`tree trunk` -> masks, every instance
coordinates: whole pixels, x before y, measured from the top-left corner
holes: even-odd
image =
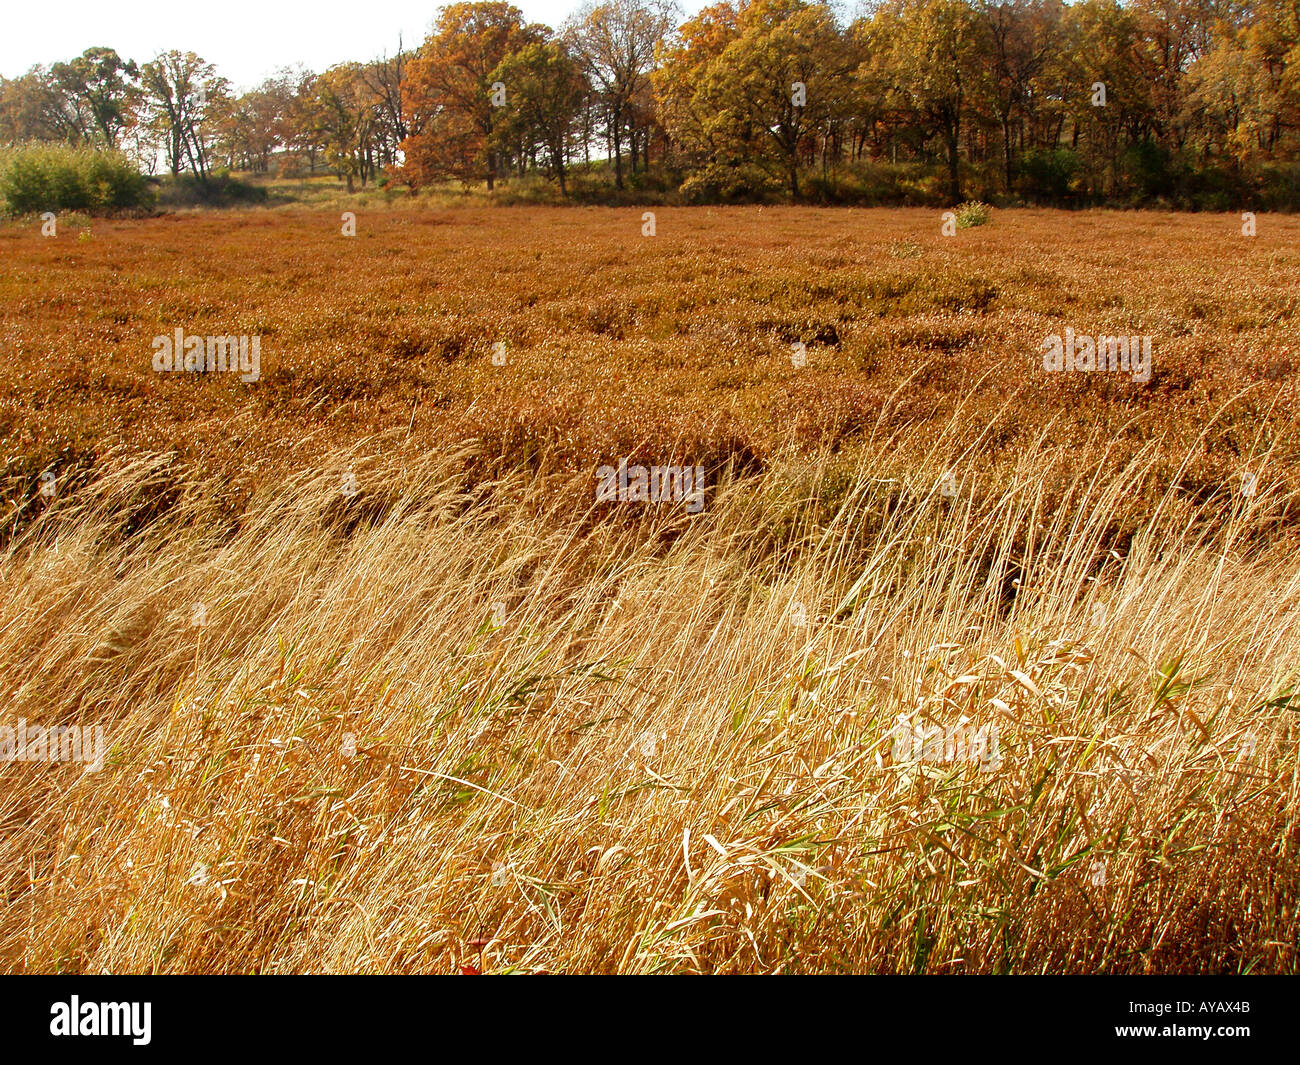
[[[1010,195],[1013,182],[1013,159],[1011,141],[1009,114],[1003,118],[1002,126],[1003,132],[1004,160],[1007,191]]]
[[[953,204],[961,203],[962,198],[959,171],[959,129],[954,125],[945,135],[948,148],[949,189],[951,199]]]
[[[616,188],[622,190],[624,186],[621,151],[622,118],[621,109],[615,109],[612,118],[613,152],[615,165],[616,183]]]

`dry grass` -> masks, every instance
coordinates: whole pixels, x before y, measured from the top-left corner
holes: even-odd
[[[976,315],[901,308],[844,319],[840,350],[860,354],[887,336],[973,329],[992,346],[1041,335],[1059,279],[1012,291],[1004,211],[957,250],[901,232],[909,213],[873,215],[887,231],[866,251],[837,236],[769,260],[769,213],[685,213],[695,269],[712,260],[751,296],[703,301],[686,334],[647,339],[656,319],[635,317],[604,355],[578,355],[556,386],[583,396],[591,435],[567,437],[529,419],[527,464],[478,412],[527,405],[561,347],[588,351],[570,320],[590,281],[529,263],[528,240],[560,244],[562,215],[538,215],[532,236],[391,216],[440,247],[503,238],[495,267],[464,257],[463,320],[488,335],[503,321],[530,339],[496,394],[488,355],[409,363],[448,396],[438,421],[412,426],[407,374],[367,398],[326,403],[269,381],[245,393],[217,381],[152,382],[124,357],[113,365],[131,389],[103,392],[90,365],[38,369],[55,310],[73,338],[107,285],[135,310],[118,343],[191,306],[281,328],[292,302],[271,270],[222,279],[223,253],[176,247],[170,290],[112,281],[99,242],[111,233],[127,270],[160,253],[154,225],[211,233],[211,217],[118,225],[73,248],[29,247],[5,282],[24,373],[9,385],[11,468],[36,469],[59,432],[80,433],[87,460],[48,502],[16,474],[0,577],[0,723],[104,724],[113,749],[97,774],[75,765],[0,763],[0,968],[23,972],[574,971],[1295,972],[1298,854],[1295,692],[1300,660],[1300,581],[1289,377],[1250,386],[1250,372],[1134,393],[1107,381],[1007,380],[996,357],[940,359],[926,381],[902,358],[871,368],[826,357],[797,380],[760,321],[820,311],[782,303],[783,274],[820,255],[854,263],[835,285],[862,284],[918,260],[940,280],[989,275],[1000,295]],[[712,452],[706,511],[593,503],[592,466],[630,444],[658,462]],[[891,731],[898,718],[999,727],[1002,765],[896,763]],[[1076,291],[1082,332],[1119,289],[1136,321],[1206,295],[1155,252],[1141,269]],[[828,415],[800,434],[770,423],[771,402],[802,403],[797,382],[830,395],[850,385],[881,394],[847,429]],[[349,336],[370,335],[383,293],[312,300],[320,266],[299,266],[303,327],[327,317]],[[684,406],[623,429],[628,391],[592,392],[599,371],[655,377],[659,366]],[[617,259],[606,287],[640,299],[630,257],[677,254],[630,246],[571,250],[566,263]],[[1239,310],[1242,349],[1276,352],[1284,323],[1255,306]],[[1200,240],[1214,220],[1114,220],[1177,247]],[[337,339],[296,358],[321,373],[319,390],[381,368],[325,360]],[[773,212],[782,240],[867,213]],[[1234,284],[1263,293],[1284,250],[1260,252]],[[1058,261],[1036,211],[1009,223],[1013,233],[1037,232],[1036,270]],[[569,284],[553,334],[527,333],[555,309],[526,293]],[[716,280],[685,275],[655,298],[697,300]],[[416,283],[371,252],[366,282]],[[730,328],[737,339],[731,363],[700,338]],[[310,247],[307,218],[294,216],[280,238]],[[709,420],[723,395],[736,397],[728,425]],[[958,474],[955,500],[935,490],[946,470]],[[1231,329],[1225,304],[1210,319],[1221,340]],[[1253,497],[1238,490],[1243,468],[1259,477]],[[934,279],[896,300],[933,298]],[[347,470],[361,493],[340,496]]]
[[[1295,968],[1294,899],[1298,883],[1293,672],[1300,644],[1300,566],[1293,551],[1250,545],[1280,509],[1276,492],[1212,504],[1228,518],[1209,533],[1204,508],[1170,493],[1121,555],[1099,548],[1106,529],[1129,519],[1146,467],[1077,471],[1052,509],[1036,459],[1004,482],[947,501],[930,490],[923,462],[908,485],[871,463],[846,468],[806,461],[724,487],[702,516],[665,513],[638,526],[597,521],[574,504],[590,485],[523,476],[466,490],[463,456],[436,458],[375,440],[345,461],[379,491],[341,502],[333,475],[297,479],[255,500],[238,530],[211,524],[203,487],[126,541],[120,523],[159,468],[143,460],[47,512],[8,561],[0,621],[4,689],[15,715],[50,723],[105,722],[113,748],[104,770],[11,763],[3,772],[4,965],[17,971],[430,971],[464,966],[532,971],[1239,971]],[[1000,726],[1003,766],[894,764],[890,731],[898,714]],[[808,627],[791,625],[791,603],[806,603]],[[207,626],[191,625],[195,603],[206,604]]]

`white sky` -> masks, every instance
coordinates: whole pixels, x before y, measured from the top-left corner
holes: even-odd
[[[169,49],[192,50],[210,62],[239,89],[247,89],[282,67],[299,65],[318,72],[337,62],[367,60],[396,52],[400,34],[406,48],[417,46],[426,36],[440,4],[437,0],[383,0],[359,3],[355,0],[223,0],[211,5],[178,0],[47,0],[43,2],[6,3],[0,40],[0,76],[16,77],[35,65],[70,59],[92,46],[114,47],[123,58],[144,62]],[[557,28],[582,0],[512,0],[528,20]],[[689,14],[700,10],[709,0],[679,0],[679,7]]]

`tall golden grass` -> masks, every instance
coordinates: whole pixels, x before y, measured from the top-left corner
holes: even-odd
[[[29,520],[7,548],[0,591],[0,670],[7,720],[106,726],[112,751],[97,774],[75,765],[0,763],[0,965],[13,972],[1294,972],[1298,886],[1295,668],[1300,660],[1300,560],[1290,528],[1294,500],[1265,443],[1242,464],[1258,474],[1256,493],[1194,491],[1152,475],[1180,442],[1159,435],[1118,460],[1097,440],[1041,440],[994,469],[979,464],[981,440],[956,421],[923,446],[900,434],[836,453],[779,453],[760,476],[714,474],[703,514],[669,506],[595,505],[591,471],[476,475],[473,446],[421,449],[398,431],[323,454],[312,471],[265,478],[236,519],[218,504],[223,484],[133,450]],[[894,761],[891,734],[899,717],[937,724],[997,725],[1001,765]],[[936,488],[952,469],[955,498]],[[339,492],[350,470],[359,494]]]

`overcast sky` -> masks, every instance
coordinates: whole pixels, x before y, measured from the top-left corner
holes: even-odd
[[[317,72],[337,62],[366,60],[396,52],[399,36],[407,48],[418,45],[426,36],[440,4],[435,0],[385,0],[369,3],[345,0],[222,0],[212,5],[173,0],[15,0],[5,5],[0,43],[0,76],[15,77],[33,66],[72,58],[92,46],[114,47],[124,58],[147,61],[166,49],[193,50],[209,61],[238,88],[249,88],[282,67],[300,64]],[[513,0],[528,20],[558,27],[582,0]],[[700,10],[708,0],[679,0],[679,7],[688,14]]]

